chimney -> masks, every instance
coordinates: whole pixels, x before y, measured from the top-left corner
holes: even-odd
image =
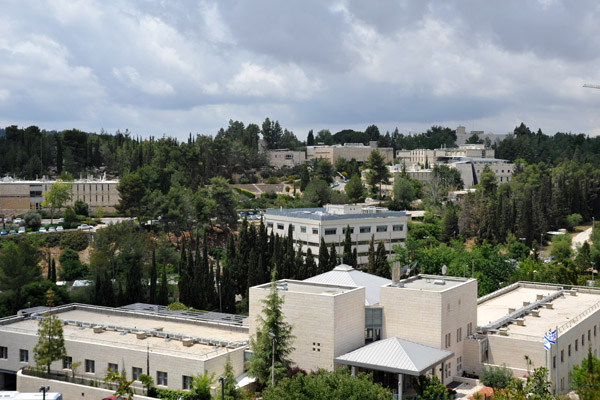
[[[399,282],[400,278],[400,262],[398,261],[394,261],[392,265],[392,282],[395,283]]]

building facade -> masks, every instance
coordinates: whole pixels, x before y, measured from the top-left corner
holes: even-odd
[[[302,164],[306,162],[306,155],[305,151],[294,151],[286,149],[276,149],[272,150],[267,151],[268,164],[273,167],[277,168],[288,167],[293,167]]]
[[[38,210],[42,210],[43,192],[48,191],[56,181],[54,180],[42,180],[30,181],[16,180],[9,178],[5,178],[0,181],[0,213],[9,216],[14,216],[23,214],[31,209]],[[71,187],[71,200],[63,206],[72,206],[76,200],[84,201],[92,209],[101,208],[106,211],[114,211],[120,199],[119,193],[117,189],[119,182],[118,180],[90,179],[77,180],[70,182],[63,182]]]
[[[373,150],[379,151],[383,156],[386,163],[393,162],[394,156],[393,148],[377,148],[377,142],[370,142],[370,146],[366,146],[361,143],[347,143],[343,145],[332,145],[328,146],[324,145],[308,146],[306,152],[307,160],[327,159],[334,165],[339,158],[343,158],[347,160],[355,159],[358,162],[362,163],[366,161]]]
[[[268,233],[272,232],[281,236],[286,236],[291,225],[294,243],[301,248],[305,256],[309,247],[317,263],[321,238],[329,245],[333,244],[336,248],[336,254],[342,254],[347,226],[350,230],[353,246],[357,251],[359,264],[366,264],[368,260],[368,249],[372,236],[376,242],[382,242],[390,258],[393,254],[393,245],[403,245],[407,236],[407,223],[409,219],[405,212],[393,211],[379,207],[369,207],[358,204],[351,205],[328,205],[322,208],[284,209],[267,209],[264,215]]]

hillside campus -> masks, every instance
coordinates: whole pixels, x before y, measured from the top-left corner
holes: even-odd
[[[586,357],[589,346],[595,356],[600,349],[600,289],[584,287],[518,282],[481,298],[477,298],[477,280],[466,277],[420,275],[399,279],[390,280],[366,273],[345,265],[340,265],[330,271],[302,281],[282,280],[275,282],[274,288],[283,299],[282,311],[295,336],[291,358],[295,365],[308,371],[348,366],[353,372],[366,371],[373,372],[373,379],[403,395],[413,395],[412,377],[435,374],[446,384],[463,381],[465,375],[477,375],[486,366],[508,365],[516,378],[526,375],[530,369],[525,356],[531,360],[534,367],[548,365],[553,390],[560,394],[569,390],[569,371]],[[22,310],[16,315],[0,320],[0,384],[3,388],[22,392],[35,391],[42,385],[50,385],[52,392],[63,392],[64,398],[105,397],[110,391],[89,385],[106,377],[107,370],[126,371],[138,393],[143,393],[139,375],[143,373],[151,376],[159,388],[188,389],[193,375],[205,372],[221,375],[228,358],[231,362],[240,387],[252,385],[252,378],[245,375],[245,364],[251,351],[248,340],[257,330],[257,319],[265,305],[261,301],[273,290],[270,282],[250,288],[249,317],[212,312],[169,311],[160,306],[137,304],[116,308],[74,304],[57,307],[49,310],[63,322],[67,357],[52,364],[52,370],[67,375],[76,374],[85,384],[78,384],[40,378],[27,373],[25,367],[33,365],[33,349],[37,341],[38,320],[47,309],[43,307]],[[543,344],[544,333],[554,329],[558,332],[556,344],[546,353]]]

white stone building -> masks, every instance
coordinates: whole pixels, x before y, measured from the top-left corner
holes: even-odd
[[[327,245],[335,244],[337,254],[342,254],[346,229],[349,225],[353,245],[357,250],[359,264],[366,264],[368,260],[368,248],[372,235],[377,243],[382,241],[390,257],[393,253],[393,246],[403,244],[407,236],[407,223],[409,219],[405,212],[397,211],[390,211],[386,208],[367,206],[360,204],[350,205],[327,205],[323,208],[283,209],[267,209],[264,215],[268,233],[273,232],[281,236],[287,236],[289,227],[291,224],[293,237],[296,246],[300,246],[305,256],[309,247],[317,263],[321,237]]]

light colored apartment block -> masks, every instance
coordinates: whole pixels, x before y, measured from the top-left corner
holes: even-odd
[[[487,148],[483,145],[471,144],[466,145],[462,145],[456,148],[426,149],[402,150],[397,150],[396,154],[399,164],[419,164],[423,166],[427,164],[431,167],[437,164],[444,164],[448,162],[448,159],[460,157],[473,158],[495,158],[495,149]]]
[[[273,167],[277,168],[288,167],[293,167],[302,164],[306,162],[306,155],[305,151],[296,151],[285,149],[276,149],[272,150],[267,151],[268,164]]]
[[[362,163],[366,161],[373,150],[379,151],[383,156],[386,163],[393,162],[394,156],[393,148],[377,148],[377,142],[370,142],[369,147],[361,143],[347,143],[343,145],[332,145],[328,146],[324,145],[311,146],[307,146],[306,154],[308,160],[327,159],[333,164],[340,158],[348,160],[354,159],[358,162]]]
[[[321,237],[327,245],[335,244],[337,254],[342,254],[346,229],[349,225],[353,245],[357,250],[359,264],[366,264],[368,260],[368,248],[372,235],[376,242],[382,242],[391,259],[394,245],[403,244],[407,236],[407,223],[409,219],[405,212],[397,211],[390,211],[385,208],[355,204],[351,205],[327,205],[323,208],[285,209],[268,209],[265,213],[265,221],[268,233],[272,232],[285,237],[291,224],[293,237],[296,246],[300,246],[305,256],[309,247],[317,263]]]
[[[48,179],[32,181],[15,180],[10,178],[5,178],[0,181],[0,213],[9,216],[14,216],[23,214],[31,209],[38,210],[42,209],[43,196],[43,192],[48,191],[56,181]],[[71,200],[63,206],[72,206],[76,200],[81,200],[88,204],[91,210],[101,208],[107,211],[115,211],[115,204],[118,204],[120,197],[117,189],[119,182],[118,180],[90,179],[77,180],[70,182],[62,182],[70,186],[71,192]]]
[[[365,294],[365,289],[357,287],[290,280],[279,280],[276,285],[278,294],[284,299],[282,309],[286,321],[292,325],[292,332],[295,337],[293,344],[294,350],[290,357],[298,367],[308,370],[315,370],[322,368],[333,370],[334,366],[334,358],[364,345],[365,313],[360,311],[364,310]],[[255,335],[258,328],[258,318],[264,306],[263,300],[268,296],[271,290],[271,283],[250,288],[250,307],[249,318],[250,334]]]
[[[236,376],[243,374],[244,352],[248,344],[248,328],[242,325],[242,320],[232,321],[223,314],[217,314],[215,319],[204,313],[170,312],[156,306],[135,305],[131,308],[113,308],[73,304],[54,308],[52,312],[62,321],[67,355],[66,359],[52,363],[52,370],[68,374],[72,372],[72,364],[79,361],[78,373],[82,378],[102,380],[107,374],[108,369],[115,371],[123,371],[140,386],[138,376],[143,373],[152,376],[158,388],[189,389],[192,377],[203,372],[222,374],[228,357],[233,365]],[[0,327],[0,375],[4,384],[13,379],[17,371],[29,365],[35,365],[33,350],[38,340],[37,331],[41,312],[46,308],[40,307],[38,312],[25,310],[21,315],[2,320]]]

